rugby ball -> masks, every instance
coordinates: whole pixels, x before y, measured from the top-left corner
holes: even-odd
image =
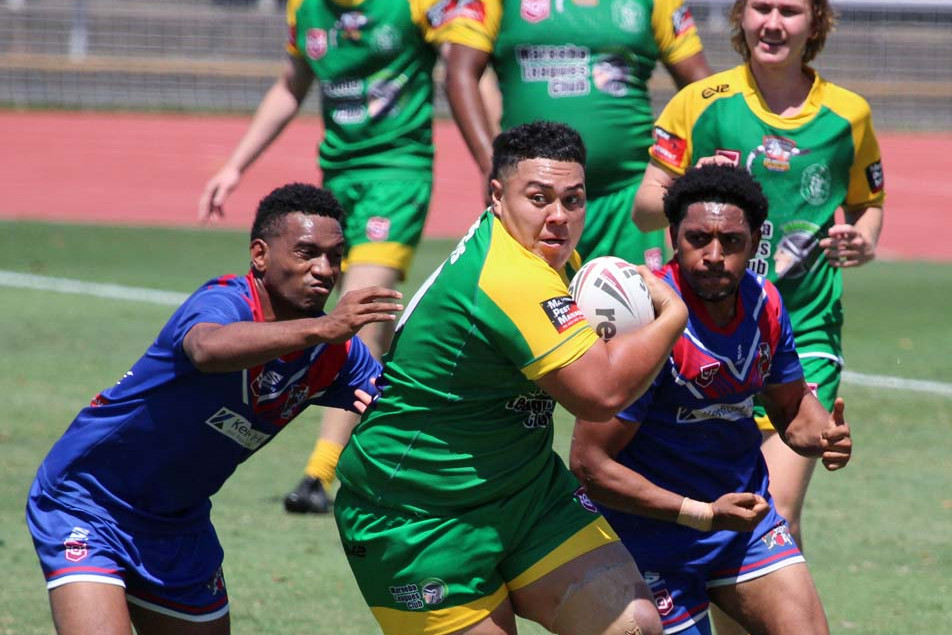
[[[618,257],[606,256],[593,259],[581,267],[572,279],[569,289],[571,296],[590,324],[602,339],[608,341],[617,334],[635,330],[654,320],[655,316],[650,294],[644,281],[634,265]]]

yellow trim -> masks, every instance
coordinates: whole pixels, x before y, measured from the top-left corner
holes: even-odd
[[[591,523],[580,530],[558,547],[521,574],[507,583],[509,590],[513,591],[525,587],[565,564],[584,554],[602,546],[619,541],[618,537],[603,517],[599,516]]]
[[[771,421],[768,416],[764,415],[765,416],[755,416],[754,420],[758,428],[759,429],[764,432],[774,432],[776,431]]]
[[[370,242],[355,245],[348,251],[345,267],[360,264],[368,264],[388,267],[399,270],[404,278],[414,255],[414,248],[401,243],[391,242]]]
[[[502,585],[490,595],[460,606],[424,611],[406,611],[382,607],[371,607],[371,611],[381,627],[385,635],[406,635],[410,633],[425,635],[446,635],[471,626],[486,618],[504,601],[508,594],[506,585]]]
[[[461,44],[491,54],[500,29],[500,25],[503,7],[500,0],[474,0],[469,4],[458,3],[469,8],[476,8],[481,3],[485,11],[485,18],[481,21],[468,17],[457,16],[453,17],[440,26],[431,28],[427,19],[422,21],[425,38],[428,42],[440,44],[446,43]],[[426,11],[442,0],[411,0],[415,12],[425,16]]]
[[[683,0],[655,0],[652,11],[651,20],[653,35],[658,46],[661,59],[665,64],[673,64],[684,60],[702,51],[703,47],[696,25],[679,36],[674,33],[673,16],[674,12],[684,5]]]

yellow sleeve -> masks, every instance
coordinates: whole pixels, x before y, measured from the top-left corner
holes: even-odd
[[[288,26],[288,39],[285,46],[287,53],[295,57],[302,57],[301,53],[297,47],[296,40],[296,29],[297,13],[304,0],[288,0],[286,7],[286,19]]]
[[[507,233],[496,219],[489,255],[479,281],[479,287],[499,310],[503,312],[529,350],[527,362],[522,368],[523,373],[529,380],[535,380],[552,371],[566,366],[582,356],[599,338],[568,293],[568,281],[564,273],[554,270],[541,258],[525,249]]]
[[[414,21],[421,26],[426,41],[436,44],[452,43],[459,44],[491,54],[499,28],[502,10],[502,0],[409,0]]]
[[[660,58],[663,63],[670,64],[676,63],[703,51],[703,46],[691,13],[689,8],[683,4],[683,0],[655,0],[652,12],[651,22],[654,36],[660,52]]]
[[[853,137],[854,153],[853,163],[850,169],[850,180],[844,206],[851,209],[882,206],[885,197],[883,168],[879,146],[873,127],[871,110],[866,100],[857,94],[832,84],[828,84],[824,104],[836,113],[850,122]]]

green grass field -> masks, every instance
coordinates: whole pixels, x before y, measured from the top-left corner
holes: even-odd
[[[941,383],[946,393],[867,387],[847,381],[842,390],[855,439],[855,457],[846,472],[816,474],[807,503],[805,532],[808,558],[825,602],[833,633],[867,635],[906,632],[945,633],[952,621],[952,476],[949,435],[952,418],[952,339],[947,325],[952,314],[952,265],[877,262],[847,274],[845,346],[851,372]],[[74,415],[94,394],[114,382],[145,349],[174,308],[170,306],[0,286],[0,347],[3,356],[0,389],[7,403],[0,421],[0,562],[4,563],[4,580],[0,588],[0,635],[52,633],[45,592],[21,510],[37,464]],[[366,635],[380,632],[358,594],[341,550],[332,517],[291,517],[282,510],[280,498],[296,482],[316,434],[320,412],[306,414],[242,467],[214,500],[213,518],[224,546],[234,629],[237,633]],[[242,273],[247,269],[246,234],[225,231],[106,227],[0,222],[0,270],[184,292],[220,273]],[[405,292],[412,291],[453,246],[450,241],[428,241],[422,247]],[[571,422],[563,412],[557,423],[559,452],[567,450]],[[521,624],[522,633],[543,633],[535,625]]]

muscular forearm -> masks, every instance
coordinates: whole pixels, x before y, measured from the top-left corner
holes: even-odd
[[[449,45],[447,53],[447,71],[446,86],[447,98],[461,134],[480,170],[484,174],[488,174],[491,168],[493,131],[480,89],[480,80],[488,61],[488,54],[459,45]]]
[[[683,500],[683,496],[657,486],[636,472],[613,460],[607,458],[593,466],[583,462],[573,465],[573,469],[589,496],[598,503],[616,510],[671,522],[676,521]],[[604,425],[599,422],[592,425]]]
[[[183,344],[186,354],[199,371],[210,373],[231,372],[257,366],[289,353],[326,341],[322,327],[327,317],[322,317],[273,322],[237,322],[225,325],[202,323],[194,326],[186,336]]]

